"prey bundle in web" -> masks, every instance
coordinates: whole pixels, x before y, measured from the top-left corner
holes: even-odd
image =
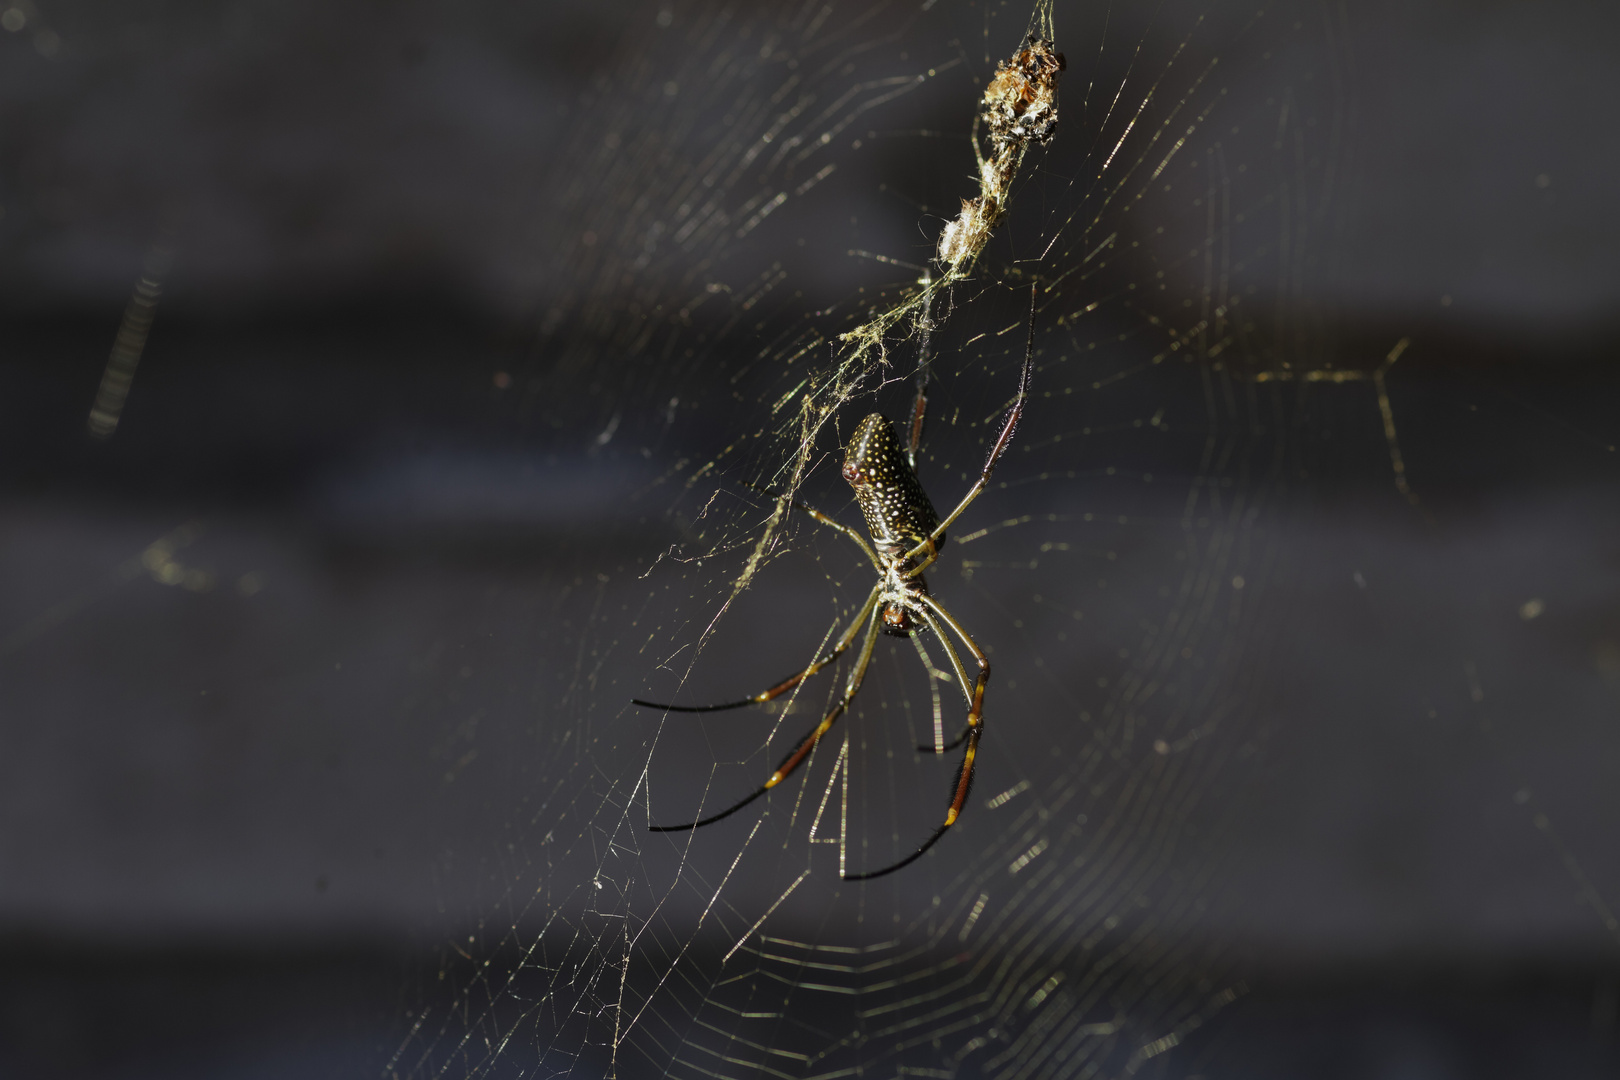
[[[963,200],[960,214],[946,225],[939,238],[936,262],[945,268],[945,278],[962,278],[971,268],[1006,211],[1013,182],[1030,143],[1046,144],[1057,130],[1057,81],[1066,64],[1063,55],[1055,51],[1051,42],[1031,34],[1010,61],[1001,63],[986,89],[975,121],[972,141],[978,163],[980,196]],[[981,123],[987,128],[991,154],[984,155],[979,132]]]
[[[1065,67],[1065,57],[1054,48],[1050,0],[1041,0],[1021,45],[1008,60],[1000,61],[981,98],[973,121],[971,138],[978,167],[979,195],[962,201],[960,213],[942,228],[931,264],[919,281],[891,304],[870,314],[860,326],[839,335],[840,350],[832,376],[807,390],[801,404],[799,443],[780,489],[784,493],[737,582],[733,597],[745,588],[772,547],[796,491],[804,478],[820,428],[856,391],[876,365],[886,360],[891,331],[905,329],[900,341],[915,339],[919,344],[919,387],[927,383],[928,338],[935,328],[935,297],[967,278],[1008,209],[1015,180],[1030,145],[1050,142],[1058,125],[1058,80]]]
[[[1023,43],[1010,59],[999,63],[984,92],[974,118],[971,138],[978,167],[979,196],[963,200],[960,213],[942,228],[932,265],[917,286],[903,294],[897,303],[870,316],[866,322],[838,338],[847,346],[839,366],[837,386],[853,386],[873,359],[882,357],[888,333],[899,324],[910,322],[910,334],[926,335],[933,327],[931,314],[935,295],[967,277],[1008,209],[1014,182],[1030,144],[1046,144],[1055,134],[1058,122],[1058,81],[1066,62],[1046,34],[1051,34],[1050,11],[1046,10],[1040,31],[1028,30]]]

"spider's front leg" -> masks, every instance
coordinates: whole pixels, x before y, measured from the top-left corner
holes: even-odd
[[[689,713],[725,711],[768,702],[795,688],[802,682],[838,659],[853,643],[860,629],[872,612],[881,591],[881,585],[873,588],[861,608],[844,633],[829,652],[805,668],[766,690],[739,701],[700,706],[684,706],[632,698],[632,705]]]
[[[944,517],[924,540],[905,553],[908,560],[917,558],[927,552],[931,557],[908,573],[915,578],[937,555],[937,546],[942,540],[947,530],[987,486],[997,465],[1007,449],[1027,403],[1033,368],[1033,328],[1037,287],[1031,286],[1031,308],[1025,358],[1021,371],[1018,390],[1000,431],[988,455],[978,480],[952,511]]]
[[[744,808],[786,779],[806,759],[840,716],[846,711],[856,695],[870,665],[879,631],[880,613],[871,609],[863,644],[856,663],[849,675],[843,697],[826,715],[821,722],[804,737],[794,751],[787,755],[762,785],[748,796],[719,813],[682,825],[649,827],[651,832],[673,832],[694,830],[721,820]]]

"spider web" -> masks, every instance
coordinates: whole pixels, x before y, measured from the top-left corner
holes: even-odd
[[[904,301],[968,182],[970,113],[992,69],[1045,14],[997,7],[813,5],[778,12],[672,6],[628,33],[634,76],[607,75],[593,90],[566,157],[581,163],[566,199],[573,294],[543,314],[539,357],[582,385],[620,379],[598,441],[647,446],[654,474],[635,498],[671,536],[579,581],[553,646],[572,657],[519,768],[528,795],[508,809],[501,854],[460,853],[453,875],[478,882],[477,933],[453,945],[389,1067],[390,1075],[1057,1076],[1197,1072],[1205,1026],[1246,993],[1245,967],[1220,882],[1222,842],[1272,737],[1277,662],[1299,612],[1275,597],[1291,579],[1290,506],[1314,465],[1301,426],[1320,408],[1348,427],[1393,491],[1405,482],[1385,382],[1397,343],[1326,334],[1306,298],[1340,227],[1355,113],[1344,87],[1346,16],[1333,8],[1265,11],[1174,5],[1052,11],[1057,47],[1067,53],[1058,140],[1032,156],[1003,228],[972,277],[950,289],[926,344],[899,324],[877,356],[847,375],[841,334]],[[1029,282],[1036,284],[1034,397],[995,483],[956,525],[934,587],[994,660],[979,779],[964,819],[917,865],[869,884],[839,878],[904,857],[941,818],[953,763],[914,750],[952,736],[962,710],[938,649],[884,640],[857,703],[796,776],[747,810],[704,830],[654,835],[646,827],[710,814],[750,792],[838,694],[843,672],[821,675],[770,707],[703,718],[627,707],[631,696],[698,704],[751,694],[820,654],[870,586],[870,570],[848,543],[760,493],[784,487],[855,525],[836,473],[840,441],[867,410],[902,414],[922,362],[932,376],[921,476],[943,511],[969,486],[1015,387]],[[1306,386],[1378,381],[1351,404]]]
[[[103,894],[178,936],[241,928],[274,951],[286,926],[385,935],[406,922],[421,949],[378,1042],[352,1055],[363,1071],[394,1078],[1288,1075],[1265,1054],[1298,1026],[1286,1007],[1266,1025],[1265,988],[1398,955],[1441,966],[1556,956],[1592,988],[1578,1034],[1607,1055],[1620,994],[1614,858],[1614,564],[1593,538],[1614,535],[1608,400],[1440,359],[1424,337],[1455,301],[1485,338],[1503,311],[1599,307],[1615,290],[1611,259],[1580,261],[1580,289],[1487,274],[1408,304],[1438,276],[1393,256],[1389,229],[1439,228],[1401,203],[1418,181],[1368,147],[1365,112],[1439,109],[1447,88],[1391,105],[1359,50],[1386,26],[1339,3],[725,3],[656,1],[614,11],[611,33],[563,33],[566,107],[543,119],[513,86],[540,17],[515,6],[465,15],[510,31],[489,52],[411,43],[387,64],[428,72],[411,107],[541,151],[529,170],[470,165],[489,201],[457,220],[451,263],[501,264],[473,285],[524,311],[465,412],[494,433],[464,454],[399,438],[318,478],[311,544],[225,511],[88,519],[76,547],[19,519],[7,527],[20,565],[0,658],[31,722],[13,746],[19,773],[61,754],[146,762],[166,730],[136,707],[98,708],[95,687],[156,684],[147,712],[222,715],[251,733],[199,762],[205,858],[171,859],[109,827],[11,846],[4,909],[101,926]],[[925,377],[929,403],[918,476],[942,513],[970,488],[1012,400],[1032,318],[1035,370],[1028,410],[992,483],[955,525],[928,583],[993,661],[976,783],[961,820],[916,864],[872,882],[841,879],[907,857],[943,818],[960,752],[927,752],[956,736],[966,709],[938,641],[882,638],[856,702],[800,770],[746,810],[695,832],[648,831],[713,813],[752,792],[840,695],[851,657],[766,706],[701,716],[632,707],[631,698],[704,705],[758,692],[822,654],[872,587],[872,569],[847,539],[783,505],[788,493],[859,529],[838,465],[852,427],[873,410],[899,420]],[[916,307],[942,229],[977,192],[972,117],[988,80],[1033,30],[1066,55],[1056,137],[1024,158],[1005,217],[969,275]],[[127,448],[186,388],[141,352],[162,352],[165,313],[242,238],[177,210],[151,247],[94,399],[98,437]],[[373,349],[399,354],[348,387],[340,354],[309,397],[404,414],[413,357],[464,356],[465,334],[416,343],[408,326]],[[37,820],[116,802],[109,766],[52,803],[21,774],[4,786]],[[20,48],[69,57],[93,36],[27,8]],[[309,32],[297,16],[244,5],[228,18],[241,42]],[[1538,164],[1520,185],[1541,214],[1586,181]],[[290,276],[349,265],[320,227]],[[135,862],[161,868],[148,894],[100,886]],[[389,176],[452,167],[437,140]],[[294,859],[271,821],[317,818]],[[1511,512],[1458,479],[1521,484]],[[509,108],[455,108],[468,80]],[[1505,226],[1479,265],[1520,259]],[[887,332],[864,353],[843,336],[877,323]],[[287,364],[254,341],[240,366]],[[1427,138],[1399,155],[1436,168]],[[411,10],[409,35],[450,16]],[[1470,362],[1503,346],[1463,336]],[[60,596],[39,582],[86,579]]]

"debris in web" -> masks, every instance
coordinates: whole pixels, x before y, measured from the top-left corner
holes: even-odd
[[[838,337],[844,348],[831,379],[811,383],[802,400],[799,445],[780,489],[784,492],[736,583],[733,598],[745,589],[771,549],[795,493],[805,477],[820,427],[852,396],[878,362],[886,359],[889,333],[904,325],[905,339],[916,338],[921,343],[919,364],[927,363],[927,341],[936,325],[934,297],[968,277],[1008,209],[1014,182],[1030,145],[1050,142],[1058,125],[1058,80],[1067,63],[1054,46],[1050,3],[1038,4],[1034,25],[1010,59],[999,63],[983,94],[973,121],[971,139],[978,164],[979,196],[963,200],[961,212],[941,230],[932,266],[895,303],[877,310],[862,324]]]
[[[985,91],[976,121],[973,142],[978,162],[981,193],[977,198],[963,200],[960,215],[945,226],[938,241],[937,261],[947,268],[947,276],[964,277],[980,254],[1006,210],[1012,183],[1030,143],[1047,143],[1055,132],[1058,118],[1057,81],[1066,64],[1063,55],[1054,50],[1051,42],[1029,34],[1023,47],[1009,61],[1001,63]],[[991,154],[984,157],[977,130],[981,122],[988,128]]]
[[[850,385],[862,375],[874,349],[882,353],[887,332],[909,319],[914,333],[925,334],[935,326],[930,315],[934,295],[967,277],[1008,209],[1013,183],[1031,143],[1045,144],[1054,136],[1058,121],[1057,83],[1066,62],[1050,40],[1031,31],[1009,61],[1000,62],[987,86],[973,123],[972,141],[978,165],[980,195],[963,201],[960,214],[943,228],[938,241],[934,264],[921,281],[894,305],[872,316],[862,325],[839,336],[851,346],[840,366],[838,385]],[[988,130],[990,153],[986,156],[980,133],[981,126]]]

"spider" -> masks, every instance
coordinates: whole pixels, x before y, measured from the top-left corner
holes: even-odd
[[[912,854],[884,868],[843,876],[843,880],[869,880],[895,872],[921,857],[957,822],[969,798],[983,726],[983,700],[991,668],[986,655],[958,621],[930,592],[922,573],[937,560],[948,529],[984,490],[1007,448],[1025,407],[1032,371],[1034,294],[1032,289],[1031,324],[1017,394],[975,484],[948,515],[941,520],[918,479],[915,465],[926,400],[922,387],[913,406],[910,438],[903,448],[889,420],[876,412],[860,422],[846,448],[842,476],[852,486],[871,535],[870,544],[852,529],[796,499],[791,505],[851,539],[868,558],[880,576],[852,621],[825,656],[768,689],[739,701],[715,705],[683,706],[632,699],[637,706],[680,712],[715,712],[770,702],[835,661],[860,638],[861,645],[841,698],[756,791],[724,810],[687,824],[650,827],[653,832],[680,832],[711,825],[741,810],[787,779],[807,758],[856,697],[872,659],[879,631],[902,638],[930,630],[945,650],[967,701],[968,713],[964,731],[945,746],[918,746],[919,751],[944,753],[966,744],[943,822]],[[977,677],[972,679],[945,632],[948,626],[977,663]]]

